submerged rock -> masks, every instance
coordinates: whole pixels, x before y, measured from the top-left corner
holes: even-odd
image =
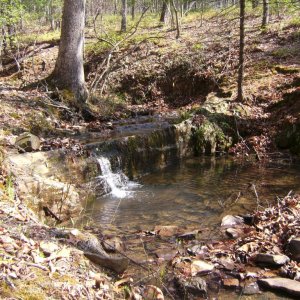
[[[255,262],[263,265],[280,266],[281,266],[289,262],[290,260],[287,256],[283,255],[264,254],[258,254],[255,258]]]
[[[168,225],[166,226],[155,226],[154,230],[156,233],[157,234],[163,237],[169,237],[173,236],[177,234],[179,230],[178,226]]]
[[[258,285],[257,282],[254,282],[250,284],[245,286],[245,288],[243,290],[243,295],[252,295],[260,293],[260,290]]]
[[[270,289],[281,290],[286,292],[290,294],[291,295],[299,297],[300,295],[300,282],[290,279],[277,277],[277,278],[260,279],[258,282],[260,286]]]
[[[160,249],[156,251],[155,250],[155,255],[160,259],[166,260],[167,261],[171,260],[175,257],[178,252],[178,251],[173,249],[167,248],[163,248],[165,249]]]
[[[176,279],[176,283],[180,291],[185,297],[189,297],[190,296],[186,294],[190,294],[198,296],[206,296],[207,294],[207,285],[205,280],[199,277],[195,277],[187,278],[177,277]],[[184,299],[188,299],[190,298],[186,298]]]

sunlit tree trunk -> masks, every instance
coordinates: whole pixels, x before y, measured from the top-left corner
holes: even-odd
[[[165,25],[167,21],[168,11],[168,6],[167,1],[163,1],[162,10],[161,8],[160,22],[164,23]]]
[[[87,97],[87,91],[85,85],[83,63],[84,32],[85,10],[85,0],[65,0],[64,2],[61,32],[61,37],[58,56],[53,74],[50,77],[57,87],[61,89],[65,89],[71,92],[76,100],[75,104],[80,107]]]
[[[269,0],[263,0],[263,11],[262,26],[263,28],[266,27],[266,26],[269,22]]]
[[[238,78],[238,91],[237,100],[242,102],[244,97],[243,96],[243,89],[244,69],[244,55],[245,35],[245,30],[244,26],[245,18],[245,0],[240,0],[240,35],[239,54],[239,59]]]

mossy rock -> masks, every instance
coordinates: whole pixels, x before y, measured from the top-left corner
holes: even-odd
[[[194,150],[194,155],[209,154],[213,154],[217,152],[223,152],[227,150],[233,143],[232,137],[226,135],[220,127],[216,123],[212,123],[207,118],[200,126],[192,131],[191,143]]]

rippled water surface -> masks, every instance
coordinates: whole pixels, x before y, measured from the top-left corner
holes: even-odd
[[[99,196],[88,209],[93,224],[103,226],[107,225],[123,232],[142,229],[151,231],[155,225],[164,225],[173,224],[183,226],[195,225],[211,229],[216,228],[224,215],[250,212],[258,207],[266,206],[274,202],[278,197],[282,197],[290,191],[300,192],[300,164],[270,164],[266,166],[250,163],[237,163],[230,159],[220,158],[199,158],[176,162],[171,166],[136,179],[140,186],[134,186],[125,198],[117,198],[112,195]]]

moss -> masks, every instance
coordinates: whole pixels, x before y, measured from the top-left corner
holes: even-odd
[[[32,133],[38,136],[41,135],[48,136],[54,133],[55,132],[55,128],[53,126],[47,119],[43,114],[37,114],[35,113],[31,115],[25,120],[25,125],[30,133]]]
[[[206,154],[212,154],[218,151],[226,151],[232,144],[233,139],[225,133],[223,129],[216,123],[211,121],[206,118],[205,120],[198,128],[194,129],[191,140],[193,149],[195,155]],[[231,128],[227,123],[223,123],[223,126]]]
[[[282,66],[284,65],[277,65],[276,67],[275,65],[275,69],[278,73],[287,74],[293,74],[298,73],[300,72],[300,68],[298,67]]]
[[[298,47],[282,47],[275,50],[271,52],[274,57],[280,58],[284,58],[293,57],[297,55],[298,55],[299,49],[298,51]]]

